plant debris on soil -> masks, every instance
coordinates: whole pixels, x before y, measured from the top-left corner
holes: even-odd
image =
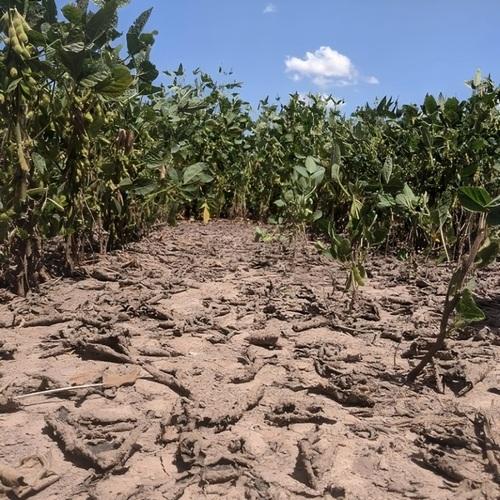
[[[498,366],[500,314],[500,266],[494,266],[478,280],[477,293],[488,320],[458,333],[414,385],[404,385],[406,373],[418,362],[436,334],[450,270],[444,265],[410,263],[387,257],[374,257],[367,269],[369,277],[352,309],[342,286],[345,279],[342,268],[306,243],[289,255],[280,242],[255,242],[255,225],[243,222],[218,221],[205,225],[186,221],[173,228],[162,228],[140,242],[83,264],[81,278],[54,279],[23,299],[5,293],[0,296],[0,497],[50,499],[292,499],[296,498],[397,499],[496,499],[500,497],[500,370]]]

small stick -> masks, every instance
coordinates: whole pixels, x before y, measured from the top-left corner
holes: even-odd
[[[397,345],[394,351],[394,356],[393,360],[394,368],[396,368],[397,364],[397,359],[396,361],[397,354],[401,345],[402,344],[397,344]]]
[[[13,398],[14,400],[23,399],[30,397],[42,395],[47,395],[76,390],[80,390],[84,389],[93,388],[103,387],[106,385],[103,383],[99,383],[95,384],[89,384],[77,386],[70,386],[61,388],[42,391],[16,396]]]

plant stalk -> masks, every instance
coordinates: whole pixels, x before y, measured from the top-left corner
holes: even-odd
[[[433,359],[437,352],[444,347],[446,338],[452,329],[449,325],[450,320],[460,299],[465,282],[469,274],[473,272],[475,266],[474,265],[477,255],[483,244],[487,236],[486,215],[481,213],[478,224],[478,230],[469,253],[462,261],[449,283],[440,325],[439,333],[434,344],[429,349],[418,365],[411,370],[406,379],[407,384],[414,382],[424,369]]]

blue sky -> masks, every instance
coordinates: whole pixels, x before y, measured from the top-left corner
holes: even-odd
[[[244,83],[242,95],[254,105],[264,96],[285,98],[293,91],[327,93],[346,100],[346,111],[385,95],[393,96],[403,102],[421,102],[426,92],[465,97],[470,93],[463,83],[479,68],[486,74],[491,73],[496,82],[500,81],[500,2],[496,0],[272,0],[133,0],[121,12],[121,26],[124,30],[142,10],[155,7],[148,28],[160,31],[152,58],[160,69],[174,69],[181,61],[187,69],[200,68],[214,74],[219,66],[233,71],[235,79]]]

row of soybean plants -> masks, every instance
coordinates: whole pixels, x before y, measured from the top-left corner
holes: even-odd
[[[44,279],[44,253],[48,241],[60,244],[64,266],[71,270],[85,250],[107,250],[142,235],[155,221],[174,221],[180,215],[199,217],[247,217],[274,222],[294,232],[312,230],[329,235],[329,253],[350,265],[352,281],[362,281],[364,256],[371,247],[400,248],[403,252],[430,251],[454,261],[466,250],[472,214],[461,206],[458,190],[466,185],[497,193],[500,152],[500,91],[491,80],[477,75],[469,84],[472,90],[469,100],[427,96],[422,105],[402,105],[385,98],[346,117],[332,97],[291,95],[286,102],[262,100],[255,112],[241,97],[238,83],[221,83],[199,70],[188,76],[182,67],[161,75],[149,57],[158,33],[145,31],[152,10],[145,11],[123,35],[117,30],[120,1],[106,0],[91,8],[87,0],[74,1],[59,10],[54,0],[0,0],[2,40],[0,55],[0,128],[3,140],[0,155],[0,265],[2,281],[22,295]]]

